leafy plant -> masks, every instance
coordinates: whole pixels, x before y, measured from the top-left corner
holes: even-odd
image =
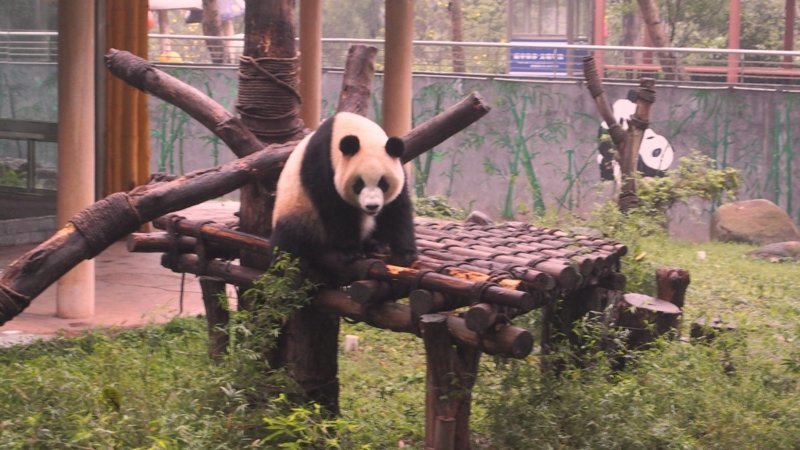
[[[461,209],[452,206],[447,203],[446,199],[438,196],[431,196],[427,197],[418,197],[415,199],[414,206],[416,214],[420,216],[435,218],[459,220],[463,220],[467,215],[465,211]]]
[[[285,374],[269,366],[267,355],[275,346],[283,325],[298,310],[309,304],[315,285],[301,275],[298,261],[287,254],[278,252],[274,257],[270,268],[254,281],[252,287],[243,292],[241,306],[237,311],[231,311],[227,331],[229,335],[229,348],[227,364],[233,376],[233,384],[238,389],[245,389],[250,401],[255,404],[266,403],[276,392],[288,390],[297,392],[297,388]]]
[[[713,160],[694,150],[689,156],[680,158],[676,169],[669,171],[665,177],[649,178],[638,183],[637,191],[641,204],[640,208],[665,217],[666,212],[674,203],[696,197],[708,200],[717,205],[725,198],[735,198],[736,193],[742,182],[741,176],[736,169],[729,167],[717,169]]]

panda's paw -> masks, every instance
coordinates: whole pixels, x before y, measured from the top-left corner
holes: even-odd
[[[411,265],[411,263],[417,260],[418,255],[416,251],[411,251],[407,252],[395,253],[388,258],[387,263],[394,265],[402,266],[407,267]]]
[[[347,250],[342,252],[341,256],[343,264],[351,264],[356,261],[362,259],[366,258],[365,254],[361,251],[357,250]]]

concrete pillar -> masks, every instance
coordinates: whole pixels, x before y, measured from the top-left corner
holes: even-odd
[[[300,114],[305,126],[310,129],[316,129],[321,119],[321,78],[322,62],[321,53],[322,45],[321,41],[322,35],[322,7],[321,0],[303,0],[300,4],[300,25],[299,29],[300,37],[299,43],[300,55],[299,89],[302,100]]]
[[[740,45],[741,13],[740,0],[729,0],[729,22],[728,45],[728,49],[739,49]],[[728,60],[727,83],[737,83],[739,80],[739,65],[740,55],[736,54],[730,54]]]
[[[96,21],[94,0],[73,0],[68,7],[60,7],[58,13],[58,164],[57,219],[59,226],[64,226],[70,218],[95,201],[95,80],[94,59]],[[57,316],[63,318],[86,318],[94,315],[95,290],[94,261],[84,261],[61,278],[57,284]]]
[[[401,136],[412,129],[412,62],[413,54],[412,50],[413,32],[413,0],[386,0],[385,5],[386,16],[385,21],[386,36],[385,45],[385,67],[383,81],[383,103],[382,107],[383,127],[389,136]]]

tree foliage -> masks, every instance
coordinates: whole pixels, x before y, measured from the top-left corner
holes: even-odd
[[[658,0],[661,17],[667,29],[673,47],[707,47],[726,48],[728,44],[728,35],[729,13],[727,2],[718,0]],[[744,49],[760,49],[779,50],[783,48],[784,12],[784,0],[749,0],[741,3],[741,26],[740,47]],[[637,9],[636,0],[611,0],[608,4],[607,15],[608,27],[610,34],[608,42],[613,44],[622,43],[622,28],[621,23],[623,15]]]

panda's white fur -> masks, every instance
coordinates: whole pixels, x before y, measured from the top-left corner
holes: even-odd
[[[393,254],[398,252],[406,263],[415,256],[412,210],[405,182],[405,174],[400,157],[403,150],[402,141],[397,138],[389,138],[379,125],[360,115],[342,112],[322,123],[317,131],[307,136],[300,142],[287,161],[278,182],[273,218],[272,244],[301,258],[311,259],[328,251],[340,251],[346,253],[359,253],[364,241],[372,235],[390,246]]]

